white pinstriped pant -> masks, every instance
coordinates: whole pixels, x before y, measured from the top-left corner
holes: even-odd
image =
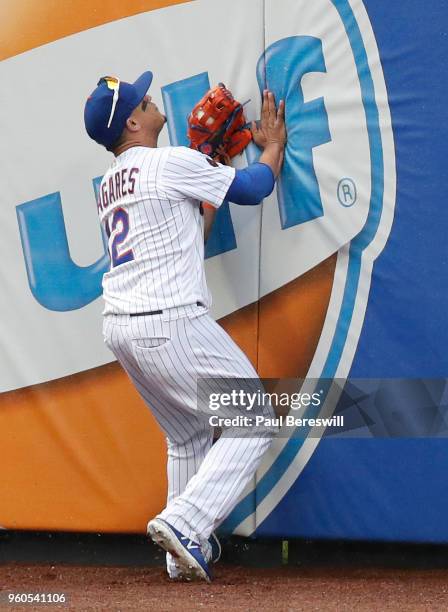
[[[105,315],[103,329],[105,341],[126,371],[166,435],[168,448],[168,505],[160,515],[185,535],[196,541],[206,540],[232,510],[244,488],[254,474],[272,439],[273,431],[265,430],[255,437],[252,430],[246,437],[240,430],[225,429],[220,439],[212,447],[213,429],[208,422],[210,414],[203,410],[197,400],[197,380],[205,378],[251,378],[256,387],[262,389],[257,373],[248,359],[230,337],[212,318],[205,307],[193,305],[167,310],[161,315],[132,317],[125,315]],[[226,410],[225,416],[241,414],[244,409],[230,406]]]

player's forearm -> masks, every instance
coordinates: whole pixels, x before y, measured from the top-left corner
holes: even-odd
[[[216,213],[216,209],[210,204],[203,202],[204,225],[204,242],[206,243],[210,233]]]
[[[279,142],[273,142],[267,144],[264,149],[259,161],[267,165],[271,168],[275,178],[277,178],[280,172],[283,161],[284,155],[284,144]]]

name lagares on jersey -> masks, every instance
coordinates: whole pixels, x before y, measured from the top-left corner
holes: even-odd
[[[119,199],[124,198],[128,195],[134,194],[136,181],[136,176],[140,170],[136,167],[130,168],[123,168],[118,171],[111,169],[107,176],[102,180],[97,199],[98,210],[101,220],[104,213],[107,213],[107,209]]]

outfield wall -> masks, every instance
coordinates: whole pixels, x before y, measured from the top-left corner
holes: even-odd
[[[193,1],[127,0],[119,3],[79,1],[60,3],[5,1],[0,51],[3,190],[1,195],[2,251],[0,446],[2,454],[0,524],[8,529],[139,532],[165,502],[165,442],[152,417],[105,346],[101,334],[101,277],[109,264],[96,216],[95,192],[111,157],[87,138],[83,124],[83,104],[102,74],[116,74],[129,82],[149,68],[155,73],[150,93],[169,120],[159,144],[186,144],[186,115],[210,85],[223,81],[246,106],[247,120],[260,118],[260,91],[266,85],[286,101],[288,141],[284,167],[276,191],[259,206],[242,208],[228,202],[220,208],[206,251],[207,278],[214,298],[213,313],[248,355],[263,377],[331,379],[426,379],[417,384],[393,384],[381,406],[383,423],[408,421],[391,436],[365,426],[353,427],[350,435],[323,439],[315,433],[277,440],[241,500],[222,528],[238,534],[418,541],[447,541],[448,531],[442,518],[448,509],[444,472],[448,451],[444,442],[448,331],[445,315],[448,299],[445,189],[446,83],[439,73],[447,51],[447,12],[443,0],[382,3],[375,0],[197,0]],[[330,415],[341,408],[341,394],[327,393],[318,414]],[[253,144],[235,163],[239,168],[258,158],[259,150]],[[350,409],[351,419],[364,412],[357,395]],[[197,35],[198,24],[214,24]]]

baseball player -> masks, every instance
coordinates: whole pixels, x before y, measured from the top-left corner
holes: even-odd
[[[260,389],[257,373],[246,356],[209,314],[210,300],[204,269],[204,220],[200,203],[205,200],[218,208],[225,199],[240,205],[255,205],[271,193],[282,163],[286,138],[283,101],[277,109],[272,92],[264,91],[260,125],[251,124],[254,141],[264,149],[259,161],[240,171],[219,163],[194,150],[184,147],[157,147],[158,136],[167,120],[147,94],[153,75],[148,70],[132,84],[104,76],[86,102],[84,116],[86,129],[90,137],[113,153],[114,160],[102,179],[97,205],[100,221],[108,237],[111,266],[103,278],[104,312],[104,338],[157,420],[167,439],[168,457],[168,498],[166,508],[148,524],[148,533],[167,553],[167,570],[172,578],[211,580],[211,562],[217,558],[217,540],[212,533],[232,510],[244,488],[254,474],[272,439],[273,430],[266,429],[256,435],[242,434],[228,426],[215,444],[207,410],[198,401],[198,381],[211,378],[230,379],[252,379]],[[226,413],[235,416],[245,410],[238,406],[226,406]]]

